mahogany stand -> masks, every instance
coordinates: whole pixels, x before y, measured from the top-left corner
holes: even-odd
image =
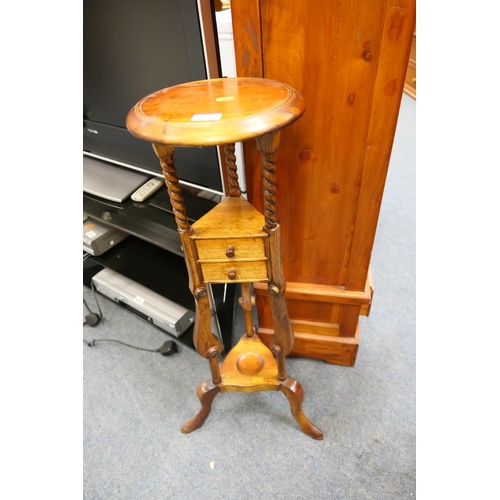
[[[194,343],[198,353],[209,361],[211,379],[201,384],[196,391],[202,406],[197,415],[182,425],[182,432],[188,433],[202,426],[210,412],[213,399],[218,393],[231,391],[252,392],[267,390],[282,391],[288,399],[293,416],[306,434],[315,439],[322,439],[324,434],[308,420],[302,411],[303,387],[286,373],[286,357],[293,347],[294,337],[284,299],[286,284],[282,269],[280,227],[276,220],[275,153],[279,145],[280,130],[300,118],[305,109],[304,99],[296,90],[280,82],[257,78],[225,78],[186,83],[158,91],[143,98],[127,115],[127,127],[132,134],[151,143],[161,165],[176,220],[190,279],[190,288],[196,303]],[[189,224],[174,161],[175,147],[196,147],[224,145],[229,182],[229,196],[195,223]],[[245,333],[219,366],[218,358],[223,346],[211,330],[209,295],[206,287],[213,283],[240,283],[242,292],[239,302],[244,314]],[[264,199],[264,215],[257,211],[241,194],[236,171],[235,142],[255,139],[262,156]],[[261,342],[252,321],[252,309],[255,303],[251,284],[256,282],[267,283],[274,324],[274,333],[268,347]]]

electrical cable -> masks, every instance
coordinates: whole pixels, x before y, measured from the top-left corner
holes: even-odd
[[[83,302],[89,313],[85,316],[85,320],[83,324],[84,326],[88,324],[89,326],[94,327],[103,319],[103,315],[99,304],[93,282],[91,284],[92,293],[93,292],[96,304],[99,311],[99,314],[92,312],[89,307],[84,298],[83,297]]]
[[[90,347],[94,346],[99,342],[112,342],[120,344],[133,349],[143,351],[162,354],[164,356],[169,356],[177,352],[178,352],[177,344],[170,340],[165,341],[161,347],[157,349],[150,349],[137,347],[118,340],[112,339],[93,339],[90,342],[84,339],[83,338],[83,343]]]
[[[112,342],[120,344],[133,349],[149,352],[158,352],[164,356],[169,356],[177,352],[178,352],[178,346],[171,340],[167,340],[159,349],[150,349],[137,347],[115,339],[93,339],[90,341],[83,339],[83,343],[90,347],[94,346],[100,342]],[[99,314],[92,312],[84,298],[83,302],[89,313],[85,316],[85,320],[83,326],[87,325],[94,327],[100,322],[103,317],[93,282],[92,281],[91,287],[99,313]]]
[[[152,349],[140,348],[136,346],[131,345],[121,341],[112,339],[96,339],[98,340],[93,339],[92,341],[88,342],[88,341],[84,339],[83,342],[87,344],[90,347],[94,346],[96,343],[103,342],[113,342],[121,344],[134,349],[150,352],[158,352],[158,350],[156,349]]]

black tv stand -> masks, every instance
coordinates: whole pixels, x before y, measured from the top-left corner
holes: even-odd
[[[177,231],[177,227],[169,199],[167,188],[165,185],[144,202],[140,203],[134,201],[129,197],[122,203],[114,202],[83,192],[83,212],[91,218],[113,227],[120,229],[130,234],[178,255],[184,256]],[[190,211],[194,221],[201,217],[221,201],[221,195],[188,186],[182,186],[182,193],[186,207]]]
[[[83,284],[90,287],[93,276],[102,269],[107,267],[135,281],[157,293],[185,307],[194,311],[194,300],[189,289],[189,279],[177,231],[174,215],[164,203],[168,196],[167,187],[163,187],[143,203],[136,203],[129,198],[122,204],[113,203],[85,193],[83,197],[83,210],[90,218],[127,232],[130,236],[113,247],[100,256],[90,256],[84,261]],[[234,284],[212,286],[213,293],[224,346],[227,351],[230,347],[233,323],[235,288]],[[185,200],[193,206],[196,215],[200,217],[214,206],[217,202],[183,189]],[[193,349],[193,325],[179,338],[164,333],[171,338]]]

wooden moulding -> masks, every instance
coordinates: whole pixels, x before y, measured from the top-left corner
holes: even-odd
[[[354,367],[359,344],[359,324],[355,336],[351,338],[317,335],[295,331],[295,339],[294,346],[288,356],[296,356],[320,359],[333,364]],[[259,328],[258,335],[264,344],[267,346],[274,333],[272,329],[264,328]],[[296,326],[292,320],[294,330]]]
[[[364,291],[348,291],[341,287],[322,285],[307,284],[287,282],[286,297],[293,300],[306,300],[316,302],[329,302],[338,304],[355,305],[361,305],[364,311],[363,315],[368,316],[373,294],[373,287],[371,279],[370,273]]]
[[[370,270],[364,291],[348,291],[339,287],[288,282],[285,294],[285,298],[295,338],[295,342],[290,355],[320,359],[335,364],[346,366],[354,366],[359,344],[359,324],[352,336],[342,336],[339,324],[343,307],[360,306],[361,314],[368,317],[374,293],[372,274]],[[254,290],[259,316],[259,323],[258,334],[264,344],[268,345],[274,333],[269,301],[267,295],[267,285],[263,283],[254,283]]]

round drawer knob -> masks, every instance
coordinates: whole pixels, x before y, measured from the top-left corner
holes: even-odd
[[[225,253],[228,258],[230,258],[234,257],[234,248],[233,246],[229,246],[226,251],[226,253]]]
[[[236,271],[235,269],[231,269],[228,274],[228,278],[231,280],[234,280],[236,277]]]

